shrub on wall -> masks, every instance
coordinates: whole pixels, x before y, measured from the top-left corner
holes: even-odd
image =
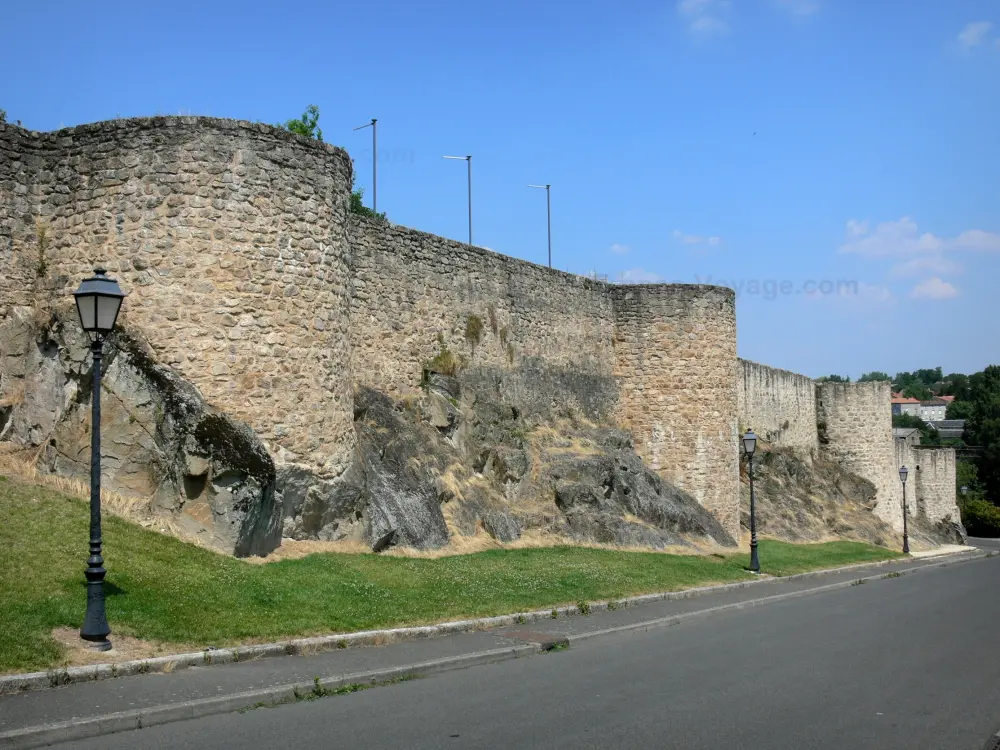
[[[386,212],[381,212],[377,213],[372,209],[363,204],[363,199],[364,189],[361,188],[351,191],[350,204],[350,209],[351,213],[364,216],[381,221],[386,221]]]

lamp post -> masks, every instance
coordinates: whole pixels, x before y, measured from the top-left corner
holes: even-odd
[[[750,513],[751,547],[750,571],[754,573],[760,573],[756,527],[755,508],[755,496],[753,472],[753,460],[757,438],[751,428],[742,437],[743,448],[748,458],[748,469],[750,489]]]
[[[548,241],[548,267],[552,268],[551,225],[550,184],[544,185],[527,185],[531,188],[544,188],[546,191],[547,213]]]
[[[960,491],[963,497],[968,495],[968,486],[964,485],[960,488]]]
[[[468,245],[472,248],[472,191],[471,168],[471,155],[465,156],[444,156],[445,159],[462,160],[466,160],[468,168],[468,225],[469,236]]]
[[[908,474],[908,468],[904,465],[899,470],[899,475],[901,480],[903,492],[903,553],[908,555],[909,551],[908,536],[907,517],[906,486],[906,482]]]
[[[352,129],[355,131],[369,127],[372,127],[373,147],[373,187],[372,193],[373,207],[373,212],[377,214],[377,118],[372,118],[370,123]]]
[[[74,295],[82,329],[90,336],[93,361],[92,394],[90,529],[90,554],[85,575],[87,582],[87,602],[85,619],[80,632],[81,638],[89,643],[93,650],[106,651],[112,647],[107,637],[111,631],[106,618],[104,583],[106,571],[103,566],[100,493],[101,471],[100,426],[101,414],[100,407],[102,356],[103,343],[114,327],[125,295],[115,280],[107,277],[105,269],[96,267],[93,277],[83,280]]]

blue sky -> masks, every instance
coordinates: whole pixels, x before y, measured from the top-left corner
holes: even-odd
[[[319,105],[325,140],[346,147],[356,159],[360,187],[371,183],[370,131],[351,129],[379,117],[379,207],[398,223],[458,239],[467,237],[465,164],[441,159],[442,154],[473,154],[475,244],[544,264],[546,256],[544,191],[528,189],[527,183],[552,183],[554,266],[632,280],[726,283],[737,288],[739,355],[814,376],[935,367],[970,372],[1000,361],[1000,320],[994,307],[1000,273],[1000,3],[991,0],[696,0],[552,3],[528,2],[387,2],[294,4],[173,0],[169,3],[77,2],[16,3],[5,9],[0,107],[32,129],[45,130],[122,116],[200,114],[275,122],[299,115],[310,102]]]

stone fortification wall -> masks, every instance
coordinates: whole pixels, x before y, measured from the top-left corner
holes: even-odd
[[[450,357],[461,362],[462,377],[539,410],[574,405],[593,418],[611,414],[618,394],[613,378],[613,301],[607,285],[419,231],[359,217],[353,217],[351,342],[357,382],[399,396],[419,388],[425,367],[437,358],[436,366],[441,367]]]
[[[930,446],[918,446],[913,449],[916,469],[916,486],[919,511],[933,521],[938,521],[949,517],[953,521],[960,521],[960,514],[957,506],[956,485],[956,454],[954,448]]]
[[[751,427],[763,439],[775,446],[795,449],[805,460],[810,461],[818,450],[818,441],[816,407],[816,383],[806,376],[740,359],[737,368],[737,412],[740,431]]]
[[[38,190],[34,190],[44,160],[36,153],[35,140],[28,131],[0,122],[0,273],[4,277],[0,288],[0,319],[5,318],[13,306],[28,306],[41,280],[39,276],[36,224]]]
[[[661,476],[694,495],[734,537],[739,535],[738,426],[752,426],[771,442],[810,456],[818,449],[876,484],[881,517],[898,524],[887,384],[815,385],[808,378],[736,359],[735,298],[730,289],[697,285],[610,286],[431,235],[347,214],[351,164],[344,151],[264,125],[207,118],[175,117],[112,121],[42,134],[0,124],[0,319],[17,306],[56,309],[66,321],[71,291],[98,263],[106,266],[129,293],[122,323],[148,340],[156,360],[172,367],[203,394],[209,405],[251,425],[278,460],[278,485],[283,467],[304,465],[328,478],[357,464],[352,386],[367,385],[399,397],[416,393],[426,369],[455,367],[477,392],[542,413],[581,413],[594,419],[613,420],[634,433],[637,451]],[[946,497],[927,480],[925,497]],[[947,502],[927,499],[928,509]]]
[[[875,513],[894,528],[902,527],[902,500],[898,477],[895,473],[895,463],[890,406],[891,386],[888,382],[834,383],[816,383],[816,406],[820,452],[824,456],[840,464],[846,469],[872,482],[877,489]]]
[[[956,456],[954,448],[946,447],[913,445],[899,438],[895,442],[895,461],[897,470],[904,465],[909,469],[907,485],[908,512],[912,515],[920,514],[935,522],[947,519],[959,522],[960,515],[957,505],[956,480]]]
[[[634,433],[637,451],[652,468],[693,495],[704,506],[713,512],[728,532],[738,539],[739,535],[735,296],[731,289],[698,285],[646,285],[612,288],[615,305],[615,373],[620,383],[619,421]]]
[[[717,516],[730,535],[739,536],[736,421],[735,312],[733,292],[724,288],[688,285],[615,286],[564,273],[418,231],[359,218],[353,229],[351,335],[355,374],[359,382],[396,395],[418,389],[425,366],[446,351],[463,360],[462,377],[536,408],[560,411],[572,405],[591,417],[612,417],[635,434],[636,449],[654,470],[690,493]],[[469,336],[472,319],[479,320],[480,336]]]
[[[264,125],[208,118],[159,117],[111,121],[42,134],[0,124],[0,275],[0,308],[20,304],[70,306],[69,292],[99,263],[107,267],[129,294],[121,321],[147,338],[158,360],[174,367],[214,405],[248,424],[275,449],[284,448],[300,459],[335,474],[347,464],[354,441],[348,331],[347,215],[351,165],[344,151]],[[39,225],[47,235],[44,267],[39,268]]]

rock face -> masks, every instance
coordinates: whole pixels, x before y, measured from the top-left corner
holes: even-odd
[[[185,530],[206,535],[211,544],[239,556],[268,554],[280,544],[282,505],[275,492],[276,467],[264,445],[248,427],[209,407],[196,389],[169,368],[156,363],[148,347],[130,331],[121,329],[105,344],[102,386],[102,485],[109,490],[150,500],[152,508],[173,514]],[[0,391],[6,404],[0,428],[0,438],[37,455],[40,465],[48,471],[89,481],[92,368],[88,342],[72,320],[73,310],[48,315],[28,308],[14,308],[0,325]]]
[[[835,463],[820,457],[810,461],[789,448],[773,448],[758,441],[758,450],[754,460],[754,482],[757,505],[757,529],[759,534],[794,542],[815,542],[836,539],[849,539],[885,546],[898,546],[901,534],[876,514],[876,487],[871,481],[846,471]],[[920,516],[912,516],[909,520],[910,539],[933,545],[944,543],[964,544],[964,531],[960,524],[932,521]],[[742,465],[742,527],[749,530],[749,479],[745,459]]]

